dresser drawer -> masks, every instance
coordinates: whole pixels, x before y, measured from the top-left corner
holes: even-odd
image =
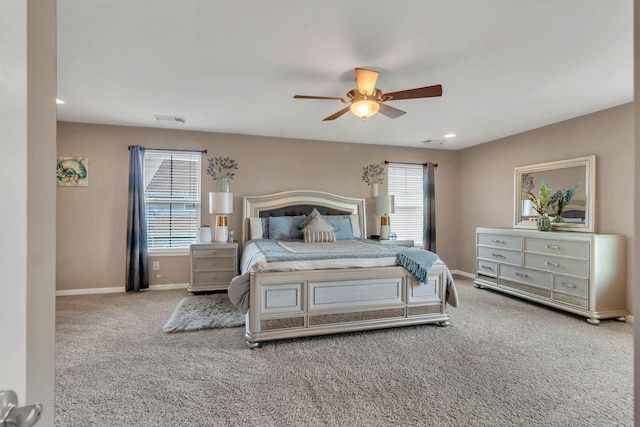
[[[490,234],[478,233],[478,244],[480,245],[489,246],[497,248],[520,250],[522,249],[522,237],[516,236],[500,235],[494,234]]]
[[[219,257],[228,257],[235,258],[236,254],[236,250],[232,248],[226,249],[201,249],[192,249],[192,258]]]
[[[235,261],[236,261],[235,257],[230,258],[212,257],[194,257],[192,264],[192,268],[195,270],[234,270],[234,272],[236,268]]]
[[[477,272],[480,274],[489,276],[493,277],[497,277],[498,271],[498,263],[479,259],[477,263]]]
[[[573,275],[586,278],[589,278],[589,261],[555,257],[535,254],[525,253],[524,260],[524,266],[529,267],[536,268],[569,275]]]
[[[536,252],[554,255],[569,256],[578,258],[589,259],[590,251],[590,247],[589,242],[573,241],[569,241],[549,239],[531,238],[527,237],[525,240],[525,252]]]
[[[499,262],[521,265],[522,263],[522,254],[521,252],[498,249],[494,248],[484,247],[478,247],[478,257]]]
[[[232,279],[235,275],[235,271],[197,271],[193,273],[193,284],[196,285],[206,284],[225,283],[230,283]]]
[[[504,265],[500,267],[500,277],[508,280],[525,283],[536,286],[550,289],[553,284],[553,275],[549,273]]]
[[[585,279],[580,279],[561,276],[554,276],[553,285],[554,291],[558,291],[580,297],[584,298],[588,298],[589,290],[589,281]]]

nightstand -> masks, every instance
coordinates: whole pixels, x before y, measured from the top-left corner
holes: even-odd
[[[190,245],[190,282],[187,290],[190,292],[197,292],[221,290],[227,290],[230,283],[231,279],[237,275],[238,267],[238,243],[213,243],[199,243]]]
[[[376,240],[374,239],[372,240],[383,244],[387,244],[400,246],[413,247],[414,245],[414,241],[412,240]]]

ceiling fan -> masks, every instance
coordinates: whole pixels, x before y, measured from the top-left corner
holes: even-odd
[[[388,101],[432,97],[437,97],[442,95],[442,85],[436,85],[419,88],[387,93],[382,93],[379,89],[375,87],[379,73],[376,71],[359,68],[355,68],[355,72],[356,76],[357,88],[348,92],[346,97],[342,98],[338,97],[295,95],[293,99],[306,99],[339,100],[349,105],[343,109],[322,120],[325,121],[334,120],[349,111],[358,117],[365,120],[378,112],[392,119],[399,117],[407,113],[406,112],[384,104]]]

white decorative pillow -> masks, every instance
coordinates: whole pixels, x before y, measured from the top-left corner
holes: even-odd
[[[262,218],[256,217],[250,217],[249,219],[250,239],[263,239],[264,235],[263,224]]]
[[[351,221],[353,236],[355,238],[361,238],[362,236],[360,231],[359,216],[360,215],[355,214],[353,215],[349,215],[349,217]]]
[[[335,242],[336,238],[332,225],[327,222],[319,216],[316,216],[311,219],[307,225],[303,229],[303,240],[305,243],[324,242]]]

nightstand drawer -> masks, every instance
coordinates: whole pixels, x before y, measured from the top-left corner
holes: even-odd
[[[235,275],[235,271],[198,271],[193,273],[193,285],[209,284],[224,283],[229,284],[232,279]]]
[[[204,249],[194,249],[192,254],[193,258],[217,257],[231,257],[235,258],[236,254],[236,250],[232,248],[228,249],[208,249],[202,248]]]
[[[236,261],[235,257],[228,258],[216,257],[208,257],[198,258],[194,257],[193,262],[193,270],[235,270],[236,266]]]

